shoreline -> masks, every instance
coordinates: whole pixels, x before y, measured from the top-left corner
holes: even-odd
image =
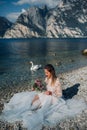
[[[63,73],[59,74],[58,76],[60,80],[64,95],[66,98],[67,99],[74,98],[78,99],[83,98],[85,101],[87,105],[87,66],[84,67],[78,68],[78,69]],[[74,117],[71,119],[66,119],[62,122],[61,122],[52,130],[56,130],[56,128],[60,130],[66,130],[64,129],[71,130],[77,130],[78,127],[78,130],[83,130],[81,129],[86,130],[87,128],[87,109],[85,110],[80,114],[75,117]],[[0,114],[1,112],[2,111],[4,102],[8,102],[13,95],[18,92],[26,91],[30,91],[30,90],[29,86],[26,86],[18,87],[17,86],[12,88],[12,87],[6,89],[6,88],[2,91],[0,91]],[[6,122],[5,123],[0,121],[0,126],[1,126],[0,130],[5,130],[7,127],[7,130],[15,130],[17,129],[15,128],[20,126],[21,130],[26,130],[23,128],[22,127],[20,123],[14,124],[13,125]],[[50,128],[43,127],[43,130],[47,130]],[[17,125],[16,126],[16,127],[13,126]],[[8,89],[8,91],[6,90]]]

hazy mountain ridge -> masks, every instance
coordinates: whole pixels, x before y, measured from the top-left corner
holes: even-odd
[[[87,7],[86,0],[67,0],[69,1],[64,0],[60,3],[61,4],[55,7],[56,8],[48,9],[47,5],[42,8],[36,7],[32,7],[30,8],[25,12],[20,15],[17,20],[12,26],[12,27],[7,30],[4,36],[4,38],[29,38],[34,37],[39,38],[37,37],[52,38],[60,38],[71,37],[69,38],[76,37],[87,37]]]

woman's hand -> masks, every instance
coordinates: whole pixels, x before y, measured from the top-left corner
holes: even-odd
[[[52,92],[50,91],[45,91],[44,93],[47,95],[52,95]]]
[[[30,89],[33,91],[35,91],[35,88]]]

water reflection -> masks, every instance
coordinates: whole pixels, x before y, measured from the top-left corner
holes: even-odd
[[[42,41],[35,40],[31,40],[27,41],[23,40],[25,41],[18,41],[20,42],[15,41],[17,42],[12,42],[11,45],[10,50],[11,48],[12,53],[15,54],[22,56],[20,57],[25,56],[30,56],[34,57],[36,55],[46,55],[46,51],[47,47],[46,45],[47,45],[46,41],[42,40]]]

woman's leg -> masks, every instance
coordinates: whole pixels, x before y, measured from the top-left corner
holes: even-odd
[[[41,103],[38,95],[36,95],[33,99],[31,105],[31,110],[36,110],[41,107]]]
[[[39,100],[39,96],[37,94],[32,101],[32,103],[30,104],[32,104],[37,100]]]

